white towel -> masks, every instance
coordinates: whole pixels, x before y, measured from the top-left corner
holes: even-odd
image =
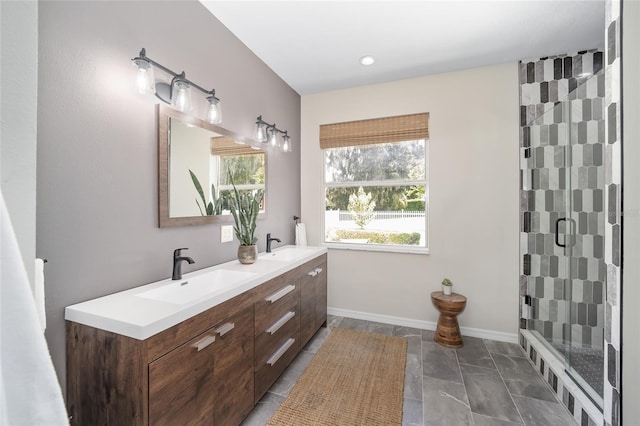
[[[44,261],[38,257],[35,261],[35,272],[34,293],[34,297],[37,311],[40,322],[41,328],[44,331],[46,327],[45,294],[44,279]]]
[[[304,223],[298,223],[297,225],[296,223],[295,235],[296,245],[301,246],[306,246],[307,244],[306,232],[306,228]]]
[[[60,386],[57,379],[44,335],[41,330],[33,295],[28,280],[15,235],[2,194],[0,195],[0,283],[0,425],[42,425],[53,426],[69,424]]]

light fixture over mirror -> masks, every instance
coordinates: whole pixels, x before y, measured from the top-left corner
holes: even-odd
[[[154,94],[157,98],[183,112],[192,112],[195,108],[204,112],[195,114],[203,117],[208,122],[213,124],[220,123],[222,118],[220,100],[215,95],[215,89],[207,90],[187,79],[184,71],[179,74],[162,65],[146,56],[146,49],[142,48],[138,57],[132,58],[132,64],[137,67],[136,85],[139,93],[143,95]],[[155,81],[154,67],[162,71],[172,77],[170,83]],[[197,101],[199,105],[194,105],[192,98],[193,88],[205,95]]]
[[[254,139],[259,142],[272,147],[281,149],[285,152],[292,152],[292,144],[289,136],[288,135],[288,131],[278,129],[275,124],[270,124],[264,121],[261,115],[256,118],[254,133]]]

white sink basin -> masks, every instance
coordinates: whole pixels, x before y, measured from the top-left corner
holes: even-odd
[[[257,273],[222,269],[217,269],[205,274],[185,279],[174,281],[168,284],[136,294],[136,296],[149,299],[181,305],[186,304],[222,293],[242,281],[253,277]]]
[[[285,249],[278,250],[271,253],[263,253],[259,258],[259,260],[266,260],[289,261],[293,261],[301,258],[312,253],[316,253],[316,250],[308,248],[283,248]]]

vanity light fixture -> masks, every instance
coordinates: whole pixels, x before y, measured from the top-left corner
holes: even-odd
[[[261,116],[258,116],[256,120],[254,134],[254,139],[263,144],[268,144],[273,147],[280,147],[285,152],[292,152],[292,144],[289,136],[288,135],[288,131],[278,129],[275,124],[270,124],[264,121]]]
[[[143,47],[138,56],[132,59],[132,64],[137,67],[137,74],[136,81],[139,94],[151,94],[155,93],[156,97],[164,102],[172,105],[177,109],[181,111],[191,111],[193,107],[191,92],[194,89],[204,94],[204,98],[200,103],[204,104],[205,114],[205,119],[212,124],[221,123],[221,114],[220,99],[215,96],[215,89],[209,91],[187,79],[184,71],[179,74],[171,70],[146,56],[146,51]],[[172,76],[171,83],[159,82],[155,83],[154,72],[154,67]]]

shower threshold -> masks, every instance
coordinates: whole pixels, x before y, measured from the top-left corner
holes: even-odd
[[[558,356],[555,349],[540,341],[537,335],[528,330],[520,329],[521,337],[520,342],[527,354],[529,360],[550,386],[558,398],[580,425],[584,423],[584,416],[588,416],[595,424],[603,424],[603,412],[568,373],[565,368],[565,364]]]

